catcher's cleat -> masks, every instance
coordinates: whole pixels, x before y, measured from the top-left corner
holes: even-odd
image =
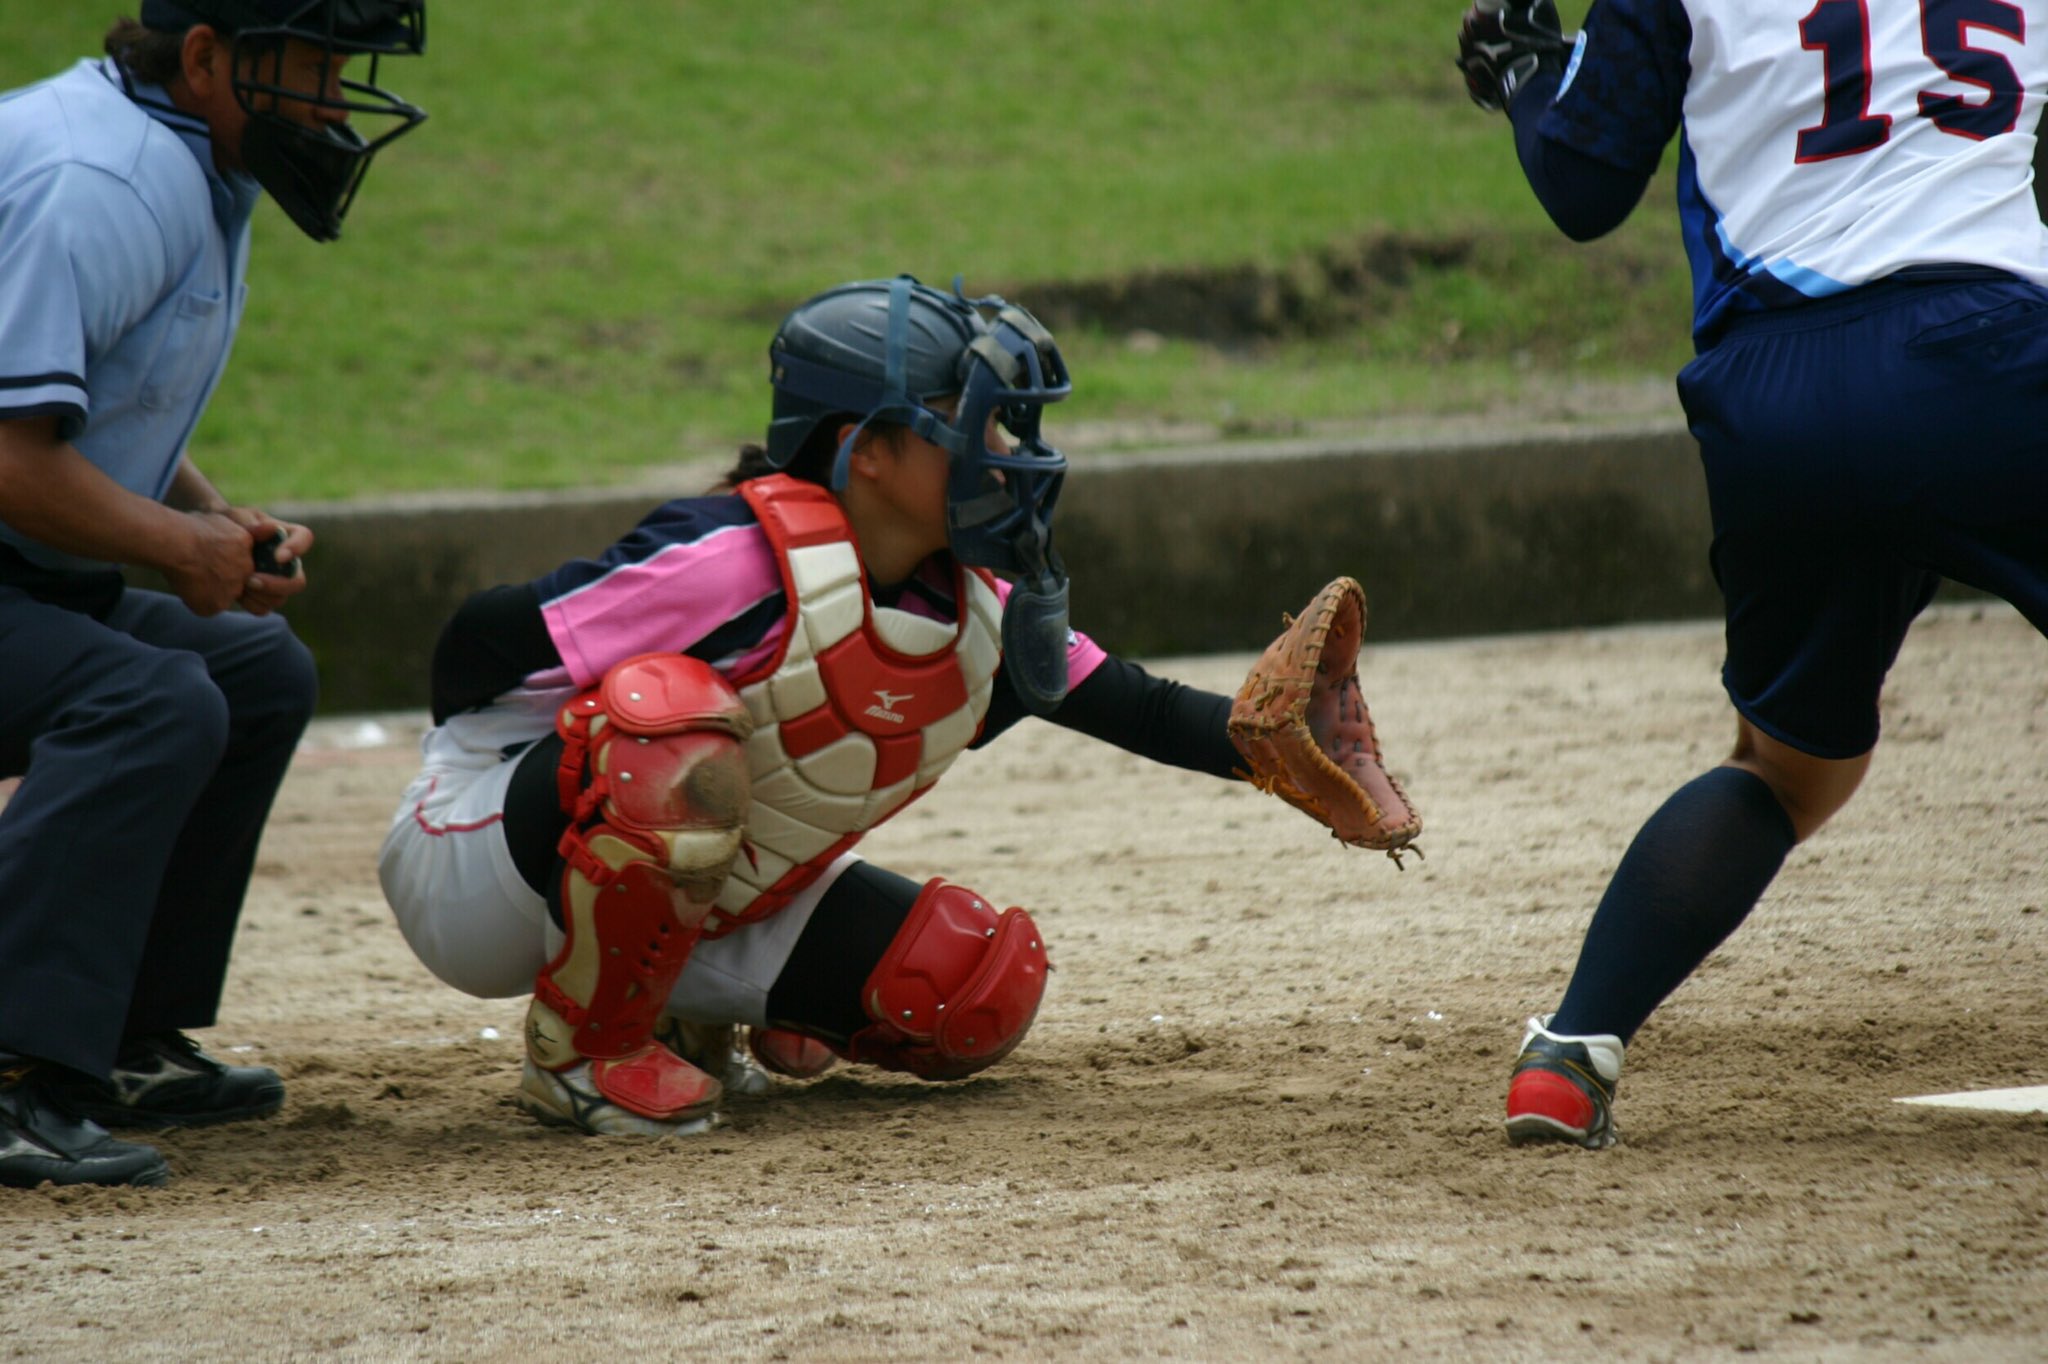
[[[748,1046],[755,1060],[768,1071],[790,1078],[807,1079],[824,1074],[836,1065],[839,1058],[828,1045],[816,1039],[787,1028],[754,1028],[749,1031]]]
[[[169,1168],[153,1147],[116,1139],[95,1122],[72,1113],[48,1085],[56,1070],[29,1061],[7,1058],[0,1062],[0,1187],[33,1188],[45,1182],[60,1185],[163,1185],[169,1181]]]
[[[279,1074],[266,1067],[226,1065],[203,1052],[195,1042],[176,1030],[128,1039],[121,1045],[109,1081],[102,1083],[69,1071],[47,1083],[63,1104],[78,1115],[111,1128],[159,1128],[209,1125],[268,1117],[280,1111],[286,1092]]]
[[[773,1088],[773,1078],[752,1060],[741,1040],[741,1030],[734,1025],[690,1023],[673,1014],[663,1014],[657,1022],[654,1038],[682,1059],[717,1078],[727,1095],[758,1095]]]
[[[586,1060],[560,1070],[549,1070],[527,1057],[516,1099],[518,1106],[545,1124],[578,1129],[588,1134],[663,1137],[694,1135],[711,1129],[722,1090],[720,1082],[656,1044],[637,1055],[619,1060]]]
[[[1509,1087],[1505,1125],[1511,1145],[1566,1141],[1595,1151],[1614,1145],[1619,1137],[1610,1112],[1623,1062],[1624,1044],[1614,1035],[1566,1036],[1548,1031],[1546,1017],[1530,1019]]]

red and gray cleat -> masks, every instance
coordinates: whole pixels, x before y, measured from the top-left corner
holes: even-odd
[[[799,1079],[811,1079],[832,1069],[841,1058],[824,1043],[790,1029],[692,1023],[675,1014],[663,1014],[656,1027],[655,1038],[684,1059],[719,1078],[727,1095],[757,1095],[773,1089],[776,1076]]]
[[[659,1137],[691,1135],[710,1129],[723,1091],[719,1081],[657,1044],[623,1058],[582,1060],[560,1070],[547,1069],[528,1056],[516,1098],[519,1107],[546,1124],[576,1128],[590,1134]]]
[[[790,1029],[769,1027],[749,1029],[748,1047],[756,1061],[767,1071],[790,1078],[807,1079],[821,1075],[833,1068],[839,1060],[838,1054],[823,1042]]]
[[[1513,1070],[1507,1100],[1506,1132],[1512,1145],[1540,1142],[1569,1142],[1594,1151],[1614,1145],[1619,1137],[1610,1112],[1624,1058],[1624,1045],[1616,1035],[1567,1036],[1551,1032],[1546,1026],[1551,1016],[1529,1019],[1520,1055]]]
[[[742,1030],[738,1025],[689,1022],[677,1015],[664,1013],[656,1023],[655,1038],[683,1059],[717,1078],[727,1096],[751,1096],[766,1093],[774,1087],[774,1078],[753,1061],[742,1038]]]

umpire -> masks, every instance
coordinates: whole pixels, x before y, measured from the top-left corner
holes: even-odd
[[[167,1127],[265,1117],[281,1107],[284,1086],[273,1070],[219,1064],[182,1032],[212,1025],[259,837],[317,692],[313,660],[275,610],[305,587],[310,530],[227,500],[186,456],[186,444],[223,370],[242,312],[252,210],[265,191],[315,240],[332,240],[372,154],[425,116],[375,85],[378,57],[423,50],[423,0],[143,0],[139,20],[121,20],[105,35],[105,56],[0,97],[0,775],[23,779],[0,815],[0,1185],[165,1183],[169,1169],[155,1148],[110,1137],[106,1127]],[[170,593],[124,587],[122,563],[160,571]],[[367,139],[350,118],[377,125]]]

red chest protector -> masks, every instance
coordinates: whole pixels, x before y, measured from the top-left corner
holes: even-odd
[[[931,786],[977,734],[988,707],[1000,650],[1000,601],[990,579],[955,565],[956,622],[944,622],[873,603],[850,527],[835,497],[817,485],[777,474],[739,485],[776,553],[789,607],[782,647],[773,659],[733,682],[757,724],[747,749],[753,784],[746,833],[749,855],[737,861],[705,929],[712,935],[773,913],[859,838]]]

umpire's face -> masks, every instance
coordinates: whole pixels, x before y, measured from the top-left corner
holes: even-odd
[[[243,137],[252,113],[270,114],[314,130],[348,122],[341,76],[349,58],[296,38],[240,48],[207,25],[196,25],[186,33],[183,52],[185,85],[196,112],[208,123],[217,168],[225,172],[244,170],[242,154]]]

